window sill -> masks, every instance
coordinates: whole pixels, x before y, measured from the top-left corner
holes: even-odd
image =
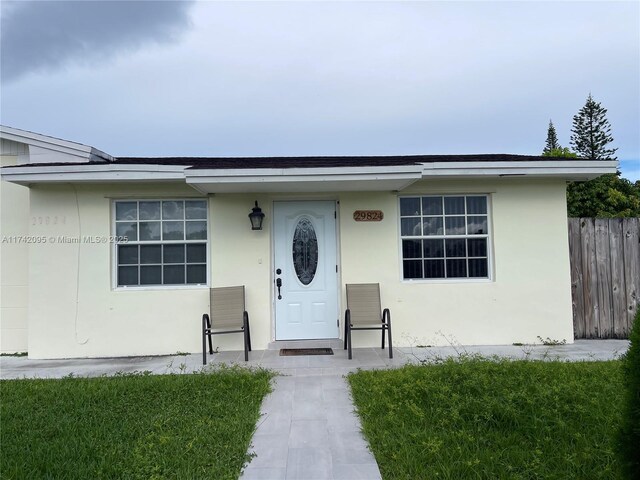
[[[123,287],[121,286],[112,288],[113,293],[114,292],[141,291],[156,291],[179,290],[202,290],[211,288],[208,285],[204,284],[192,285],[157,285],[139,286]]]
[[[495,283],[495,280],[491,278],[452,278],[448,279],[401,279],[401,283],[406,284],[482,284]]]

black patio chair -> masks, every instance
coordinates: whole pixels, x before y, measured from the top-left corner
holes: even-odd
[[[244,339],[244,351],[245,361],[248,361],[248,352],[251,351],[251,343],[249,325],[249,317],[245,307],[245,290],[244,286],[235,286],[231,287],[222,287],[210,289],[210,314],[204,313],[202,319],[202,335],[203,357],[203,365],[207,364],[207,338],[208,340],[209,353],[213,355],[212,338],[213,335],[232,333],[243,333]]]
[[[345,322],[344,349],[348,349],[348,358],[352,360],[352,353],[351,332],[354,330],[381,330],[382,337],[381,341],[382,349],[385,349],[385,330],[388,336],[389,354],[389,358],[393,358],[391,326],[391,317],[389,308],[381,309],[380,290],[378,282],[369,284],[346,284],[347,308],[345,314]]]

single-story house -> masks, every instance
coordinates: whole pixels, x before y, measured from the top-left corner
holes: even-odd
[[[253,349],[263,349],[274,341],[342,338],[346,283],[379,283],[383,306],[391,310],[395,346],[455,343],[468,344],[504,344],[536,342],[539,337],[573,342],[572,308],[565,193],[567,180],[585,180],[616,171],[617,162],[549,158],[518,155],[446,155],[230,158],[115,158],[92,147],[9,127],[1,127],[2,147],[2,309],[2,351],[29,351],[29,358],[100,357],[198,352],[201,347],[201,317],[209,308],[209,287],[245,285]],[[213,337],[219,349],[242,349],[241,334]],[[379,332],[357,332],[353,346],[379,345]],[[265,215],[261,230],[253,230],[248,216],[257,206]]]

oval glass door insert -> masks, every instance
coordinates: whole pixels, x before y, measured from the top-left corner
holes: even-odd
[[[312,223],[308,217],[301,217],[294,231],[292,251],[294,269],[299,280],[304,285],[309,285],[315,276],[318,262],[318,244],[315,230]]]

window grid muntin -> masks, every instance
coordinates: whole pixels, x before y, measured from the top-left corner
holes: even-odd
[[[115,243],[115,284],[117,288],[180,286],[194,286],[207,284],[208,246],[208,206],[206,200],[198,199],[158,200],[144,199],[146,200],[120,200],[114,201],[114,228],[117,232],[119,224],[136,223],[136,240]],[[160,240],[140,240],[140,224],[148,222],[157,222],[160,226]],[[164,249],[165,245],[184,245],[184,262],[170,263],[164,261]],[[141,250],[142,246],[160,246],[160,263],[141,263]],[[182,239],[164,240],[164,229],[162,225],[166,222],[182,222]],[[178,267],[183,266],[184,283],[165,283],[165,267]],[[128,263],[120,264],[120,246],[137,246],[137,264]],[[140,203],[158,203],[160,218],[156,219],[141,218],[140,211]],[[160,267],[160,283],[142,283],[142,271],[144,267]],[[120,284],[120,271],[121,267],[136,268],[137,278],[137,284]],[[182,219],[165,218],[164,211],[164,203],[181,203]],[[204,262],[189,262],[187,250],[189,245],[199,245],[204,247]],[[135,220],[128,218],[117,219],[118,204],[135,203]],[[203,239],[187,239],[187,223],[199,223],[204,223]],[[202,217],[192,218],[187,218],[187,203],[200,204],[202,209]],[[189,267],[197,267],[204,268],[204,276],[200,277],[199,281],[189,283]]]
[[[489,210],[489,196],[485,194],[474,194],[462,195],[451,194],[449,195],[424,195],[400,197],[400,219],[402,274],[404,280],[486,279],[490,279]],[[465,239],[465,257],[447,257],[446,243],[447,239]],[[443,257],[424,257],[424,240],[443,240]],[[464,218],[464,234],[447,234],[447,225],[446,218]],[[466,276],[451,276],[447,266],[448,260],[460,260],[465,259],[465,266]],[[445,198],[463,198],[464,213],[447,214]],[[405,235],[401,232],[404,219],[419,219],[420,235]],[[441,261],[444,273],[444,277],[426,277],[426,261]],[[421,257],[404,257],[405,248],[404,240],[415,240],[420,241]],[[469,241],[475,239],[485,239],[485,256],[469,256]],[[425,234],[424,227],[425,219],[442,219],[442,234]],[[483,217],[486,224],[486,233],[469,233],[469,217]],[[424,213],[424,206],[426,198],[440,198],[440,214]],[[419,212],[408,215],[402,215],[402,201],[407,199],[418,200]],[[469,263],[474,260],[484,260],[485,276],[470,276]],[[406,261],[413,262],[420,262],[421,277],[406,277],[405,266]],[[468,198],[484,198],[483,207],[484,213],[470,212]]]

